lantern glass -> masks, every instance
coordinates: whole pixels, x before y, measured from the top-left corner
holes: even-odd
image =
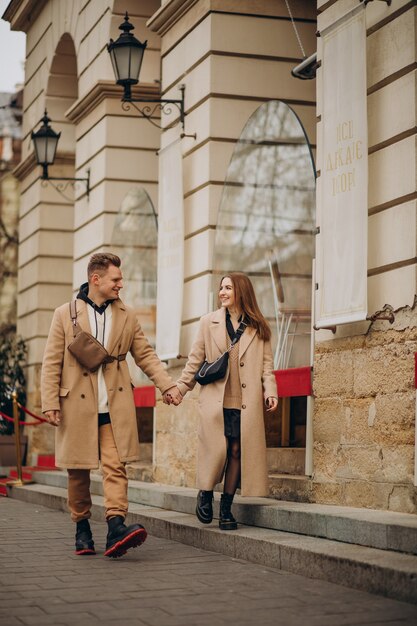
[[[111,39],[107,47],[109,52],[116,80],[117,83],[124,86],[137,84],[139,81],[139,76],[143,58],[144,51],[147,45],[147,41],[141,43],[130,31],[134,29],[133,25],[128,20],[128,15],[126,12],[125,21],[119,27],[122,33],[115,42]]]
[[[110,50],[110,55],[117,83],[120,84],[138,84],[140,71],[143,58],[144,48],[127,43],[124,45],[116,45]]]
[[[42,137],[34,138],[33,136],[33,141],[35,150],[36,160],[38,164],[42,164],[46,162],[46,154],[47,142],[46,137]]]
[[[46,162],[49,164],[53,164],[54,161],[58,143],[58,139],[59,139],[60,134],[56,137],[48,137],[46,141],[46,147],[45,152]]]

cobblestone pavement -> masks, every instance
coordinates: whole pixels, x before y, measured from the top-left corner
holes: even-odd
[[[46,625],[97,626],[278,626],[324,626],[417,624],[417,606],[380,597],[329,583],[270,569],[168,540],[150,537],[142,547],[131,551],[122,559],[112,560],[103,557],[106,529],[105,523],[92,522],[97,551],[97,556],[78,557],[73,554],[74,525],[67,514],[7,498],[0,498],[0,626]]]

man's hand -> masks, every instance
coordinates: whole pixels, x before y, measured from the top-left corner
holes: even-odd
[[[278,399],[275,397],[268,397],[266,401],[267,411],[268,412],[270,412],[275,411],[278,405]]]
[[[49,424],[53,425],[54,426],[59,426],[61,419],[61,412],[58,410],[52,410],[50,411],[45,411],[45,413],[44,414]]]
[[[169,404],[173,404],[177,406],[181,403],[183,398],[179,390],[176,386],[174,386],[166,391],[163,395],[163,399],[164,403]]]

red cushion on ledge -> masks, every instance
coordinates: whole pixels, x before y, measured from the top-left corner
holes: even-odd
[[[133,391],[135,406],[138,407],[155,407],[156,403],[156,392],[155,388],[152,384],[151,386],[143,386],[134,388]]]
[[[293,368],[282,370],[278,370],[274,371],[278,389],[278,396],[281,397],[306,396],[312,395],[311,374],[311,367],[303,367],[301,368]]]

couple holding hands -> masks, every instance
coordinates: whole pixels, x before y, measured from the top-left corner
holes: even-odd
[[[123,304],[118,295],[123,285],[120,258],[110,253],[97,253],[91,257],[88,267],[88,283],[82,285],[76,299],[78,325],[97,340],[107,351],[108,356],[101,366],[92,371],[82,365],[68,348],[75,335],[68,302],[55,311],[44,354],[41,379],[42,409],[50,424],[56,426],[56,465],[68,470],[68,504],[72,520],[76,523],[75,554],[96,554],[89,519],[91,515],[90,470],[101,466],[108,533],[104,556],[121,557],[128,549],[141,545],[146,538],[146,530],[139,524],[124,525],[128,509],[126,463],[139,460],[139,447],[135,413],[129,372],[125,358],[129,351],[137,364],[161,391],[165,404],[179,405],[184,396],[196,386],[196,375],[204,361],[212,362],[228,350],[229,355],[226,375],[200,387],[198,402],[200,417],[198,434],[196,514],[201,523],[210,524],[213,518],[213,489],[224,480],[220,504],[219,528],[232,531],[238,527],[231,511],[234,494],[240,484],[241,496],[263,496],[268,494],[266,450],[263,410],[272,411],[277,408],[277,389],[274,375],[269,325],[260,311],[250,279],[243,273],[233,271],[221,279],[218,295],[220,308],[202,317],[186,364],[179,379],[174,383],[145,337],[133,309]]]

